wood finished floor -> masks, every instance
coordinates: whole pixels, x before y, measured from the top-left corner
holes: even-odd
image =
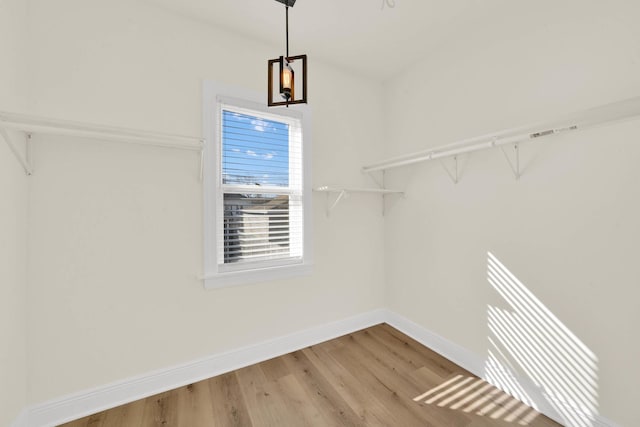
[[[123,427],[296,426],[397,426],[401,427],[422,426],[513,426],[550,427],[559,425],[498,390],[386,324],[382,324],[258,364],[102,412],[64,425],[68,427]]]

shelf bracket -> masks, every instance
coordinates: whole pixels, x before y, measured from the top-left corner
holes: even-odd
[[[450,169],[445,163],[444,161],[439,161],[440,164],[447,173],[447,174],[450,178],[454,184],[458,184],[459,180],[458,165],[458,160],[457,156],[453,156],[454,165],[454,169],[452,172]]]
[[[365,171],[374,182],[377,186],[377,187],[382,189],[384,188],[385,172],[384,170],[381,170],[380,178],[378,178],[374,173],[378,171],[366,172]]]
[[[15,157],[22,166],[27,176],[32,175],[33,171],[31,163],[31,158],[30,154],[31,150],[31,136],[26,134],[25,147],[26,155],[23,155],[17,147],[14,141],[7,131],[3,128],[0,128],[0,135],[4,140],[11,150]]]
[[[512,171],[516,180],[519,180],[521,175],[520,166],[520,161],[519,146],[517,143],[513,145],[514,153],[515,160],[512,161],[511,157],[509,155],[502,146],[499,147],[502,152]]]
[[[333,203],[329,204],[329,193],[327,193],[327,217],[329,217],[331,213],[336,207],[340,202],[342,199],[348,197],[346,190],[341,190],[336,198],[333,202]]]

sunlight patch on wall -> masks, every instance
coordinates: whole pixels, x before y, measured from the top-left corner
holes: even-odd
[[[487,268],[488,281],[510,309],[488,306],[489,351],[485,369],[486,380],[532,407],[537,407],[532,395],[539,393],[560,415],[568,426],[594,427],[594,417],[598,414],[597,373],[597,359],[594,353],[579,339],[519,281],[493,254],[489,252]],[[527,393],[518,380],[522,373],[532,380],[537,389]]]

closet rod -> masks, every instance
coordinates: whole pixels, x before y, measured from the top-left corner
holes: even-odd
[[[363,172],[368,173],[385,170],[418,163],[496,147],[503,145],[536,140],[543,137],[569,131],[586,129],[607,123],[629,119],[640,115],[640,97],[636,97],[594,108],[565,115],[557,119],[489,134],[467,139],[435,148],[389,159],[385,161],[363,167]]]
[[[201,151],[205,142],[202,138],[153,132],[131,129],[45,118],[22,114],[0,112],[0,129],[21,131],[30,134],[36,134],[61,135],[77,137],[83,137],[108,141],[139,144],[144,145],[195,151]]]

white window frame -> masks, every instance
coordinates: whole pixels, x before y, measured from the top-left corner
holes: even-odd
[[[312,248],[311,163],[310,159],[311,147],[311,111],[309,105],[298,105],[287,108],[268,108],[265,101],[266,95],[206,80],[203,87],[203,134],[206,140],[203,152],[204,228],[204,284],[206,289],[211,289],[269,281],[310,274],[312,267]],[[244,264],[225,265],[218,262],[222,239],[218,229],[223,210],[221,204],[223,194],[220,168],[222,152],[220,113],[219,115],[220,102],[268,116],[278,116],[277,120],[290,121],[292,117],[300,120],[302,124],[302,199],[302,256],[300,260],[288,258],[280,260],[269,260]],[[250,193],[261,193],[258,189],[252,187],[245,190]]]

